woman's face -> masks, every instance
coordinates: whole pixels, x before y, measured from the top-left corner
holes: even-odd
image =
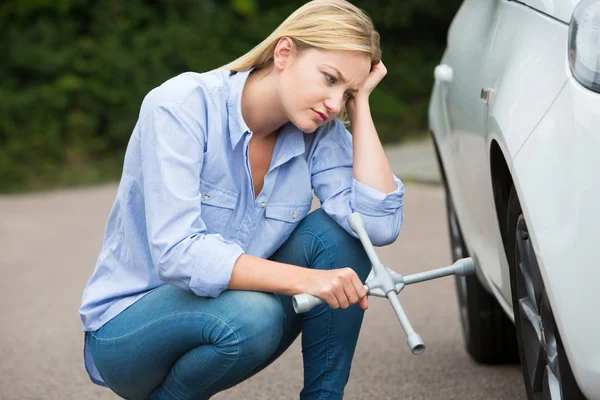
[[[369,75],[371,64],[370,58],[367,54],[320,50],[316,49],[308,49],[298,53],[292,53],[280,77],[279,95],[287,118],[297,127],[304,132],[313,132],[320,126],[327,123],[338,115],[347,101],[353,96]]]

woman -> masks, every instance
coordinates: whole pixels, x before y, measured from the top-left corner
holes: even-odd
[[[303,332],[304,384],[301,399],[340,399],[347,381],[367,299],[363,284],[371,267],[365,252],[345,220],[352,211],[362,212],[371,241],[380,246],[396,240],[402,220],[403,184],[393,175],[372,122],[368,97],[387,71],[381,62],[379,36],[366,15],[345,0],[316,0],[305,4],[284,21],[268,38],[244,56],[218,70],[202,73],[185,73],[167,81],[146,96],[126,152],[124,168],[115,203],[111,211],[96,268],[85,289],[80,313],[85,333],[85,361],[92,380],[129,399],[205,399],[252,376],[276,359]],[[328,302],[303,315],[294,314],[290,296],[307,292]],[[321,208],[307,216],[311,208],[312,189],[321,202]],[[354,134],[350,135],[337,116],[348,117]]]

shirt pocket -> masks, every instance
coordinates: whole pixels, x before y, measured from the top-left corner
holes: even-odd
[[[280,238],[286,240],[298,224],[309,212],[311,207],[311,202],[306,203],[268,203],[265,210],[265,217],[270,224],[278,231],[277,233],[281,235]]]
[[[217,186],[208,182],[201,180],[201,216],[207,228],[207,233],[223,233],[223,229],[230,223],[234,213],[239,195],[226,189]]]

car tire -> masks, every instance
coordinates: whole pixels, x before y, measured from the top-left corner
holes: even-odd
[[[456,286],[459,303],[460,318],[464,337],[466,350],[475,361],[485,364],[519,363],[519,358],[514,325],[494,297],[484,288],[475,275],[468,276],[456,276]],[[446,202],[448,223],[452,257],[454,261],[469,256],[454,208],[438,148],[434,140],[434,145],[446,194]]]
[[[514,185],[509,194],[507,217],[507,243],[506,248],[510,269],[511,286],[517,338],[524,380],[529,400],[550,399],[586,400],[580,390],[574,377],[561,340],[547,295],[527,226]]]

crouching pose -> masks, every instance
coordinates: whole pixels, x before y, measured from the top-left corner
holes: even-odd
[[[304,382],[301,399],[342,399],[368,298],[363,285],[371,266],[364,249],[347,224],[346,217],[355,210],[363,215],[369,236],[375,245],[389,244],[397,238],[403,218],[403,185],[392,173],[371,118],[368,97],[387,72],[382,62],[378,35],[367,15],[345,0],[314,0],[297,9],[267,38],[248,53],[219,69],[203,73],[188,72],[175,77],[149,92],[144,99],[126,151],[124,169],[95,269],[84,290],[80,314],[85,334],[85,366],[93,381],[128,399],[206,399],[254,375],[279,357],[302,331]],[[307,293],[323,298],[327,303],[299,316],[292,310],[292,294]],[[309,214],[314,189],[322,207]],[[342,121],[350,122],[351,135]]]

